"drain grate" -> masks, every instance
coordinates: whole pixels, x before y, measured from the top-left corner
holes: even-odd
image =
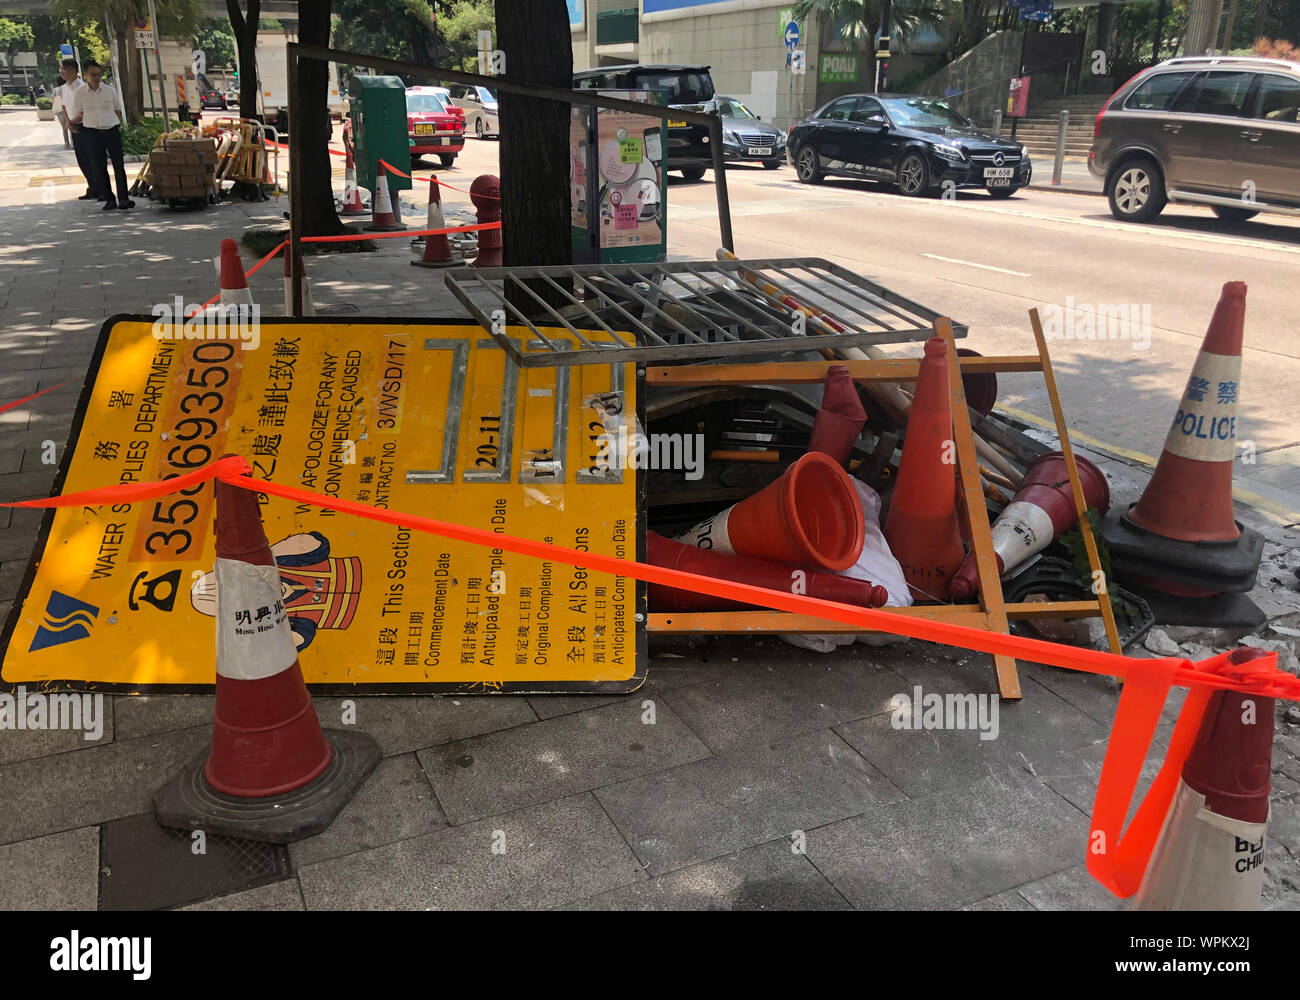
[[[105,823],[101,829],[100,910],[146,910],[176,907],[282,880],[292,874],[286,847],[209,834],[203,840],[204,853],[195,853],[196,841],[191,831],[163,828],[150,812]]]

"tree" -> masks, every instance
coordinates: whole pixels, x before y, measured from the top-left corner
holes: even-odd
[[[793,17],[797,22],[815,18],[824,26],[839,26],[840,36],[848,43],[850,51],[864,53],[867,70],[863,83],[872,84],[875,80],[875,38],[880,29],[881,7],[879,0],[796,0],[793,6]],[[891,5],[891,34],[896,34],[905,45],[921,25],[938,25],[949,13],[949,4],[939,0],[896,0]],[[986,5],[977,0],[963,6],[981,9]],[[964,13],[961,23],[966,24]]]
[[[454,68],[477,73],[477,34],[480,29],[493,30],[495,25],[494,0],[456,0],[445,17],[439,20],[440,33],[449,50],[448,65]]]
[[[204,51],[207,67],[235,66],[236,39],[228,19],[214,19],[207,19],[195,35],[194,48]]]
[[[334,35],[337,48],[398,60],[434,65],[437,39],[433,10],[428,0],[389,0],[385,3],[378,3],[373,0],[333,0],[332,7],[335,16]]]
[[[241,117],[260,120],[257,113],[259,84],[256,68],[256,42],[258,30],[261,0],[246,0],[245,10],[241,11],[239,0],[225,0],[230,23],[236,42],[240,72],[240,86],[239,105]]]
[[[31,27],[25,23],[20,23],[7,18],[0,18],[0,49],[5,55],[10,85],[14,83],[15,60],[19,51],[31,51],[35,43]]]
[[[502,230],[505,266],[563,265],[571,262],[569,171],[569,105],[564,102],[501,92],[499,96],[501,131],[500,143]],[[498,6],[496,48],[505,54],[508,80],[572,89],[572,48],[565,0],[506,0]],[[565,304],[565,300],[543,283],[534,291],[553,304]]]
[[[328,63],[315,59],[300,59],[297,104],[291,111],[291,142],[300,145],[299,174],[290,178],[290,183],[299,186],[300,226],[304,236],[341,235],[347,232],[337,215],[331,177],[331,159],[328,149],[330,134],[328,110]],[[331,23],[330,0],[300,0],[298,34],[302,44],[329,48]]]

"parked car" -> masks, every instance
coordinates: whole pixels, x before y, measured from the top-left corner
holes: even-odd
[[[408,134],[412,143],[411,155],[436,154],[443,166],[451,166],[464,147],[465,120],[463,111],[448,102],[445,88],[425,87],[410,87],[406,91]]]
[[[225,90],[224,94],[226,101],[228,107],[237,107],[239,104],[239,94],[238,90],[233,88]]]
[[[200,105],[202,109],[214,108],[224,110],[228,110],[229,102],[225,93],[214,88],[206,87],[201,87],[199,91]]]
[[[1007,197],[1029,183],[1032,169],[1028,152],[1019,144],[981,130],[942,100],[920,96],[885,94],[854,94],[834,99],[790,129],[786,152],[802,183],[819,183],[828,175],[862,178],[893,185],[905,196],[922,196],[948,188],[983,187],[994,197]]]
[[[727,160],[761,162],[766,169],[777,169],[785,160],[786,133],[775,126],[765,123],[742,103],[733,98],[717,97],[705,108],[722,118],[724,154]]]
[[[1300,63],[1251,57],[1216,56],[1171,58],[1136,75],[1109,99],[1097,117],[1088,164],[1093,175],[1103,180],[1114,218],[1144,223],[1158,216],[1168,201],[1205,204],[1227,222],[1242,222],[1261,212],[1300,215]]]
[[[494,94],[486,87],[473,85],[455,85],[450,88],[450,102],[465,112],[467,129],[480,139],[490,136],[499,136],[500,132],[498,102]]]
[[[575,73],[573,79],[574,89],[618,90],[623,89],[663,91],[669,108],[701,112],[716,94],[708,66],[665,65],[661,64],[648,65],[638,64],[600,67]],[[667,148],[667,169],[680,171],[687,180],[700,180],[712,163],[707,127],[673,119],[669,114],[666,127]]]

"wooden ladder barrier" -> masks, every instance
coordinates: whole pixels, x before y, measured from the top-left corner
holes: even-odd
[[[906,608],[880,607],[883,612],[971,626],[1006,634],[1013,619],[1102,617],[1111,652],[1122,651],[1093,533],[1085,513],[1086,503],[1037,309],[1029,311],[1037,350],[1035,355],[958,358],[950,319],[934,320],[935,335],[948,342],[949,380],[957,460],[979,580],[978,603],[914,605]],[[1103,583],[1091,600],[1011,603],[1004,602],[961,373],[1006,373],[1041,372],[1046,385],[1093,579]],[[919,358],[714,365],[646,366],[646,386],[697,387],[701,386],[821,383],[831,365],[844,365],[856,382],[915,382],[920,370]],[[654,633],[735,634],[863,633],[883,630],[825,621],[815,617],[768,610],[648,614],[647,630]],[[1021,698],[1021,690],[1014,658],[995,653],[993,663],[999,696],[1010,701]]]

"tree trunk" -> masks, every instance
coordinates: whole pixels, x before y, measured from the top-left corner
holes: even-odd
[[[115,40],[117,51],[117,60],[123,77],[118,83],[128,121],[132,123],[138,123],[142,116],[142,111],[138,91],[131,88],[130,57],[127,40],[127,33],[125,29],[115,31]]]
[[[143,62],[141,58],[141,50],[133,44],[129,44],[127,50],[126,75],[124,91],[124,104],[128,109],[128,119],[134,109],[137,121],[144,116],[145,102],[142,83],[143,72]]]
[[[567,265],[571,263],[569,172],[569,104],[557,101],[504,93],[499,94],[501,126],[500,150],[502,227],[505,266]],[[572,50],[565,0],[496,0],[496,47],[505,54],[506,78],[514,82],[542,84],[568,90],[572,88]],[[567,304],[565,299],[543,282],[533,289],[553,306]],[[514,303],[525,312],[525,301]]]
[[[256,44],[260,15],[260,0],[247,0],[247,17],[240,9],[238,0],[226,0],[227,12],[236,42],[240,67],[240,117],[261,121],[261,116],[258,112],[259,83],[256,56]],[[310,3],[301,6],[312,7]]]
[[[1265,25],[1267,20],[1269,5],[1269,0],[1259,0],[1254,24],[1253,35],[1254,40],[1258,40],[1264,33]]]
[[[1222,0],[1190,0],[1183,52],[1184,55],[1203,55],[1215,46],[1222,7]]]
[[[300,185],[301,231],[305,236],[340,235],[347,232],[337,214],[331,176],[332,163],[328,148],[332,130],[328,113],[328,63],[314,59],[299,59],[299,85],[296,95],[297,106],[291,109],[291,142],[301,144],[300,175],[290,180]],[[330,0],[299,3],[299,38],[302,44],[328,47],[331,21]]]
[[[1232,35],[1234,30],[1236,17],[1238,10],[1238,0],[1230,0],[1223,32],[1222,52],[1226,53],[1232,50]]]

